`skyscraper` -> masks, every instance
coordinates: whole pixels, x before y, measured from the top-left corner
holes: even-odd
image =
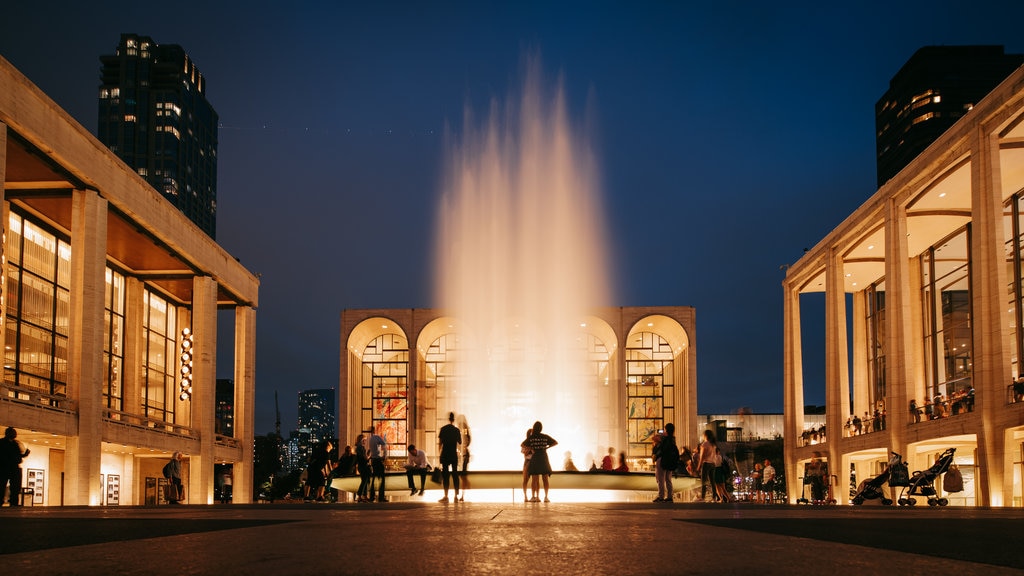
[[[308,390],[299,392],[298,405],[298,424],[299,430],[309,430],[311,444],[336,437],[335,420],[335,390],[333,388]]]
[[[159,45],[149,37],[122,33],[115,55],[101,56],[101,83],[99,94],[98,138],[103,143],[213,239],[216,231],[217,138],[218,115],[206,98],[206,80],[180,45]]]
[[[876,104],[876,138],[877,182],[879,188],[900,171],[1011,73],[1024,63],[1024,55],[1004,54],[1003,46],[929,46],[918,49],[891,80],[889,89]]]

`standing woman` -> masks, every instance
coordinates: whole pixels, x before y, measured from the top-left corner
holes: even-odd
[[[364,502],[368,501],[368,488],[370,479],[371,471],[364,440],[364,434],[359,434],[355,440],[355,462],[356,470],[360,478],[360,483],[356,495],[356,502]]]
[[[539,487],[540,479],[543,478],[544,494],[545,492],[544,502],[549,502],[549,481],[552,471],[546,450],[558,444],[556,440],[547,435],[542,433],[542,423],[538,420],[533,426],[531,435],[520,446],[528,446],[532,451],[529,467],[529,473],[532,478],[532,502],[539,502]]]
[[[530,462],[533,452],[526,444],[532,433],[532,428],[526,430],[526,439],[521,446],[521,451],[524,456],[522,490],[523,488],[524,501],[529,501],[529,497],[527,495],[527,487],[530,475],[529,470]]]
[[[465,492],[469,487],[468,468],[468,464],[471,458],[469,447],[471,440],[470,429],[466,417],[460,414],[458,417],[458,425],[462,433],[463,438],[462,453],[461,490],[458,499],[464,501]]]
[[[701,481],[701,493],[700,500],[705,500],[708,487],[710,485],[713,498],[717,501],[718,499],[715,480],[715,469],[721,462],[714,434],[711,430],[704,430],[704,439],[700,444],[698,448],[697,465]],[[716,455],[718,459],[716,464]]]

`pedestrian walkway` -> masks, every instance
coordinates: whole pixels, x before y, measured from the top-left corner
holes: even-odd
[[[804,573],[839,574],[1020,574],[1024,567],[1019,542],[1024,511],[1017,509],[774,506],[689,504],[557,503],[557,490],[552,491],[553,504],[499,503],[272,504],[159,507],[0,508],[0,565],[10,574],[213,574],[416,574],[721,574],[753,573],[763,575]]]

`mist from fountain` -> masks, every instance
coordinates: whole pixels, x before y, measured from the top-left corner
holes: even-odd
[[[458,349],[450,353],[457,359],[455,372],[437,385],[437,426],[444,424],[449,410],[465,416],[472,431],[472,470],[515,469],[523,465],[518,446],[537,419],[560,445],[548,451],[553,469],[561,470],[564,451],[571,451],[582,470],[590,464],[583,457],[609,441],[608,366],[587,356],[594,343],[586,328],[588,314],[609,301],[603,214],[596,165],[588,140],[570,123],[562,84],[545,92],[539,63],[528,64],[521,93],[503,105],[493,101],[486,120],[477,126],[468,107],[461,137],[449,140],[438,235],[438,297],[442,308],[457,323]]]

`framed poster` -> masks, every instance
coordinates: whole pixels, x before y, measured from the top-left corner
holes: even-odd
[[[25,487],[33,489],[32,501],[33,505],[38,504],[43,504],[44,498],[45,476],[45,471],[42,469],[27,469],[27,479]]]
[[[106,494],[106,505],[119,505],[120,476],[111,474],[107,475]]]

